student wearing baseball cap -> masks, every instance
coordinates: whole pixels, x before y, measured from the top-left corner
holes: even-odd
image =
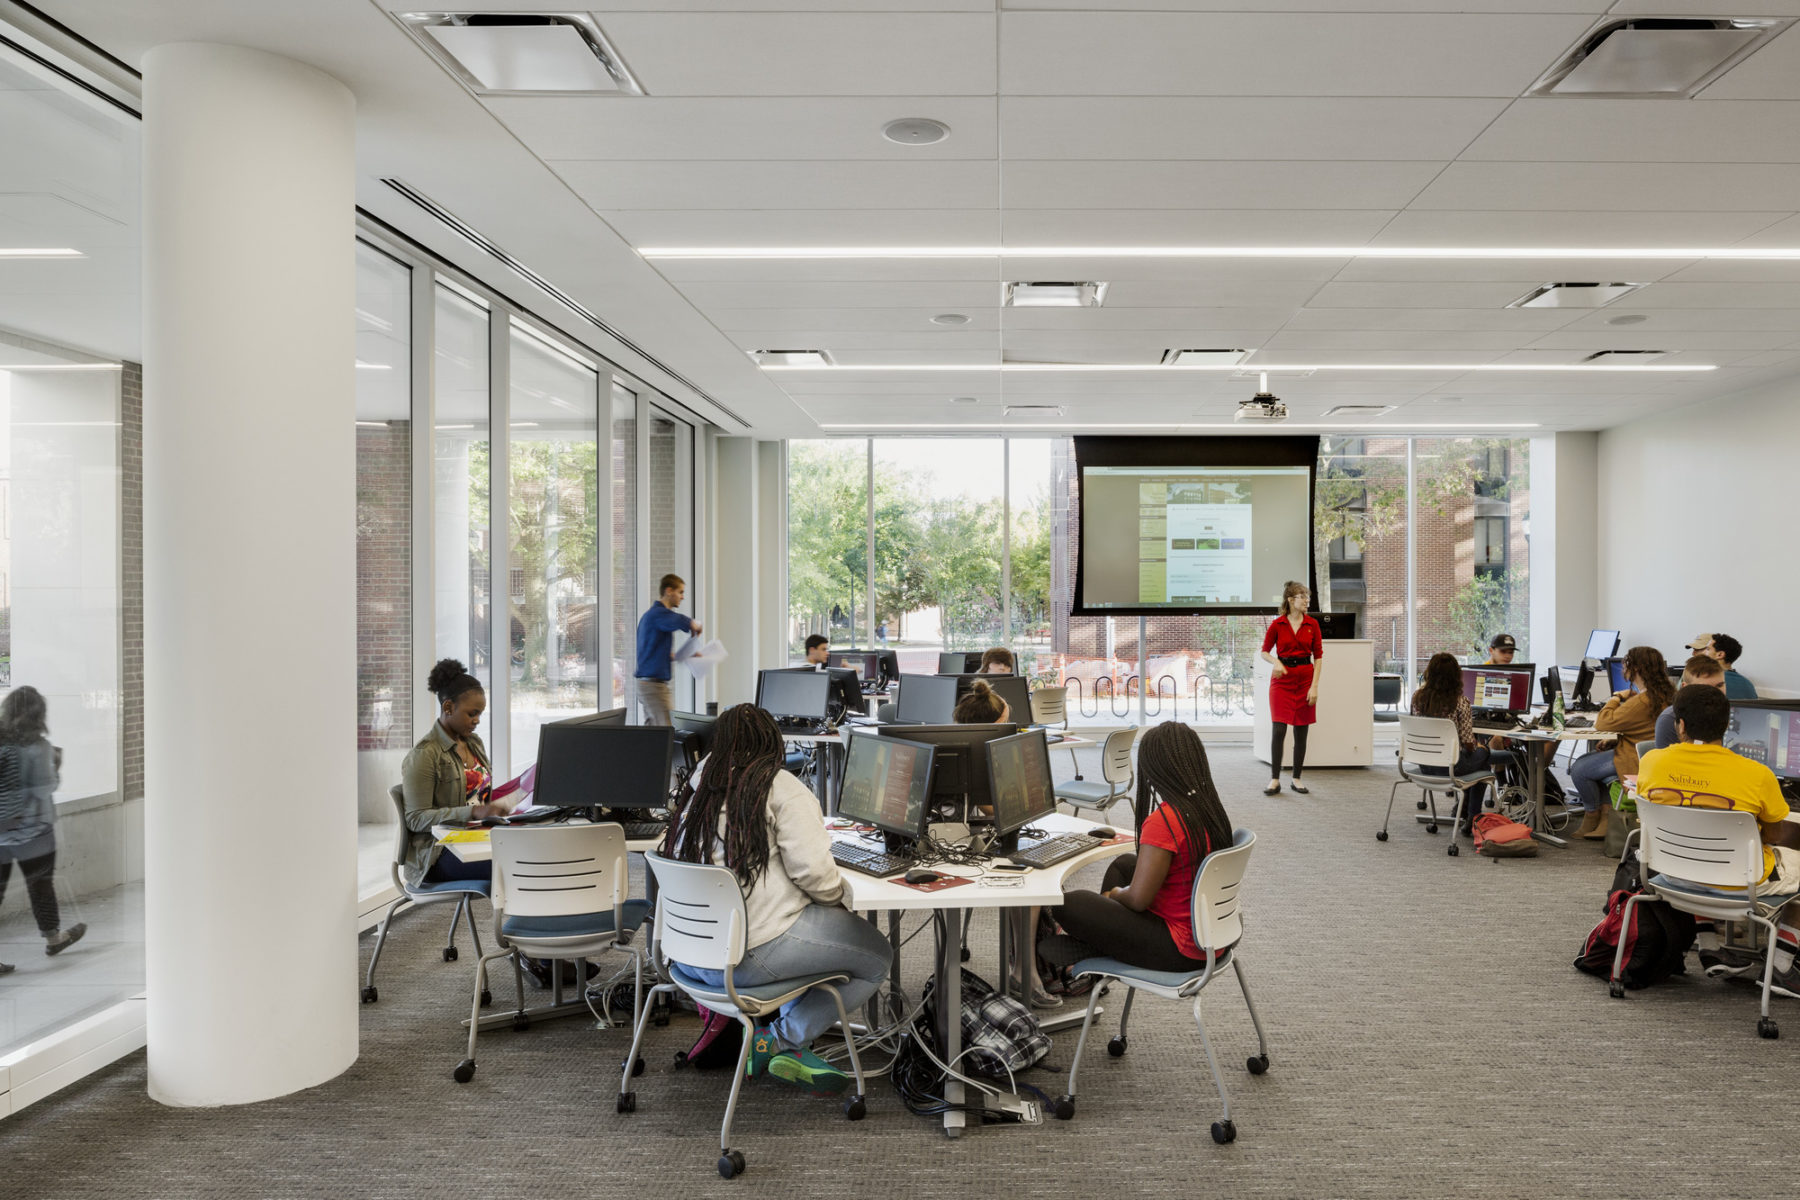
[[[1516,642],[1512,635],[1505,633],[1494,635],[1489,645],[1489,656],[1485,665],[1509,665],[1513,663],[1517,649]]]

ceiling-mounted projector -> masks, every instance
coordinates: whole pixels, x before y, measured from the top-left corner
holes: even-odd
[[[1288,411],[1284,402],[1268,391],[1267,373],[1260,373],[1260,390],[1251,399],[1241,402],[1235,414],[1235,421],[1262,421],[1279,422],[1287,419]]]

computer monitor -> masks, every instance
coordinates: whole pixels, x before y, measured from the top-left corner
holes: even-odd
[[[861,716],[867,714],[859,674],[853,668],[829,667],[828,716],[835,722],[840,722],[850,716]]]
[[[762,670],[758,675],[756,706],[779,718],[798,718],[824,721],[827,715],[831,678],[829,674],[812,669]]]
[[[1591,711],[1598,707],[1590,698],[1595,675],[1593,660],[1584,657],[1577,669],[1577,674],[1570,701],[1569,708],[1576,711]]]
[[[1356,614],[1352,612],[1319,612],[1312,614],[1319,624],[1322,637],[1326,639],[1355,639]]]
[[[913,741],[859,732],[851,735],[835,810],[839,816],[875,826],[886,834],[890,848],[898,849],[900,840],[917,840],[925,835],[929,822],[935,746]]]
[[[1549,706],[1553,704],[1555,696],[1562,692],[1562,681],[1559,667],[1552,665],[1547,668],[1541,683],[1544,705]]]
[[[1591,631],[1589,640],[1583,658],[1602,660],[1616,656],[1620,640],[1620,630],[1613,630],[1596,629]]]
[[[1032,724],[1029,681],[1023,677],[1014,675],[978,675],[973,677],[986,683],[1008,706],[1011,721],[1020,725]]]
[[[584,725],[623,726],[628,724],[628,709],[619,708],[566,718],[559,721],[545,724],[566,725]]]
[[[1685,668],[1681,666],[1667,665],[1666,668],[1668,672],[1672,685],[1678,689],[1682,684]]]
[[[533,807],[642,810],[668,807],[674,730],[670,727],[555,723],[541,727]]]
[[[1019,733],[1018,725],[1010,723],[908,726],[899,732],[904,739],[936,746],[932,791],[934,807],[951,810],[955,818],[967,820],[979,809],[990,809],[992,804],[985,747],[989,742]]]
[[[1531,705],[1531,686],[1536,677],[1534,664],[1510,664],[1505,666],[1497,665],[1465,666],[1461,669],[1463,694],[1473,710],[1516,715],[1529,712]]]
[[[981,652],[940,652],[938,658],[937,674],[960,674],[977,672],[980,668]]]
[[[681,747],[686,771],[690,773],[710,751],[713,733],[718,717],[713,715],[679,712],[673,712],[671,717],[675,743]]]
[[[1624,659],[1619,657],[1607,657],[1605,661],[1609,676],[1610,692],[1615,693],[1631,690],[1631,686],[1626,677],[1624,666]]]
[[[1736,753],[1765,765],[1785,782],[1800,780],[1800,708],[1779,702],[1734,701],[1731,705],[1731,720],[1724,739],[1725,745]]]
[[[902,675],[899,679],[895,718],[897,723],[939,725],[952,723],[957,694],[957,678],[950,676]]]
[[[880,654],[871,652],[852,651],[829,654],[829,665],[834,668],[854,670],[857,674],[859,682],[866,685],[875,684],[880,679]]]
[[[1018,832],[1034,821],[1054,813],[1057,805],[1045,734],[1042,730],[1027,730],[1011,737],[996,739],[986,744],[990,790],[994,805],[995,839],[990,848],[1004,853],[1017,850]]]

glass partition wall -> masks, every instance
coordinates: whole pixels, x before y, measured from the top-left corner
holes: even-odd
[[[1081,617],[1071,615],[1079,531],[1079,490],[1070,438],[1024,437],[840,439],[791,442],[789,477],[789,642],[795,656],[809,632],[829,633],[835,644],[861,645],[872,620],[908,671],[934,671],[938,652],[1008,645],[1033,682],[1069,687],[1070,714],[1098,723],[1177,718],[1199,723],[1248,725],[1259,698],[1251,681],[1267,618],[1222,616]],[[1528,661],[1529,441],[1522,439],[1333,435],[1321,439],[1315,502],[1316,610],[1355,613],[1358,637],[1372,640],[1377,670],[1407,676],[1439,649],[1479,662],[1493,634],[1512,632]],[[873,602],[861,566],[871,537],[875,549]],[[1416,575],[1409,587],[1409,519]]]

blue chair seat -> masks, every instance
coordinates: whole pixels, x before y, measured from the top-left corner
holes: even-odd
[[[411,893],[428,893],[432,894],[453,893],[469,893],[489,899],[491,892],[491,880],[436,880],[407,885],[406,890]]]
[[[1133,965],[1108,957],[1094,957],[1079,961],[1072,969],[1074,975],[1094,974],[1112,976],[1137,984],[1177,991],[1204,973],[1204,968],[1179,971],[1158,971]],[[1232,948],[1227,948],[1217,955],[1214,966],[1215,974],[1231,962]]]
[[[1721,889],[1697,884],[1658,873],[1650,879],[1651,886],[1661,891],[1685,894],[1698,897],[1722,899],[1742,903],[1748,900],[1747,890],[1743,889]],[[1788,893],[1772,896],[1758,894],[1758,906],[1767,909],[1779,909],[1795,899],[1794,894]]]
[[[842,972],[828,972],[755,985],[734,985],[739,997],[756,1002],[771,1002],[790,995],[798,995],[816,984],[847,980],[847,976]],[[668,963],[671,978],[685,991],[718,998],[720,1003],[728,1003],[723,984],[711,984],[678,963]]]
[[[1121,798],[1126,794],[1115,789],[1113,785],[1103,782],[1088,780],[1070,780],[1057,785],[1054,789],[1055,796],[1060,799],[1101,801],[1113,798]]]
[[[565,938],[613,932],[613,913],[607,910],[603,912],[555,916],[505,917],[501,927],[502,935],[508,938]],[[625,929],[636,930],[643,924],[651,910],[649,901],[631,898],[622,904],[622,913]]]

